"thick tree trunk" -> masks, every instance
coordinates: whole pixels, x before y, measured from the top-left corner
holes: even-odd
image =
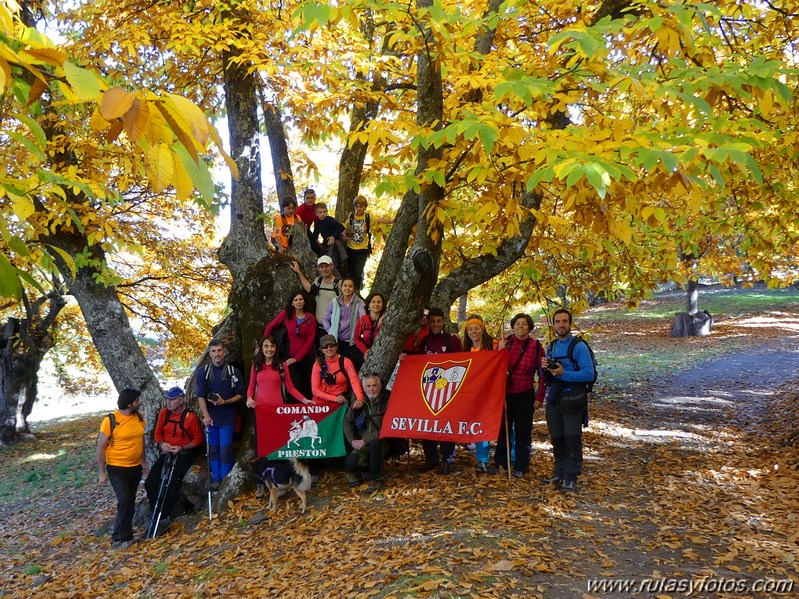
[[[413,329],[421,311],[427,304],[430,292],[437,278],[440,261],[443,227],[439,221],[430,227],[424,214],[435,214],[434,210],[424,211],[428,207],[432,207],[445,197],[444,187],[432,182],[419,193],[417,230],[413,245],[403,260],[391,292],[382,330],[362,370],[377,373],[384,382],[388,380],[398,357],[405,338]],[[434,31],[422,22],[420,33],[424,43],[417,57],[417,121],[421,127],[433,130],[441,128],[443,120],[443,87]],[[432,160],[441,160],[444,148],[420,147],[417,157],[417,174],[424,173]],[[417,0],[417,9],[431,8],[433,0]],[[406,195],[403,204],[411,199]]]
[[[537,221],[534,216],[530,215],[520,224],[520,231],[518,235],[504,239],[497,250],[497,255],[486,254],[465,261],[448,275],[438,282],[431,296],[431,305],[439,307],[446,311],[456,299],[473,288],[489,280],[505,270],[524,255]],[[537,209],[540,205],[542,195],[526,191],[522,196],[521,205],[529,209]]]
[[[18,378],[14,372],[14,345],[19,336],[19,320],[11,318],[4,324],[0,333],[0,448],[16,440],[16,422],[17,408],[21,391]]]
[[[215,334],[224,341],[229,354],[239,357],[245,379],[249,379],[254,349],[262,336],[265,325],[283,308],[289,295],[299,288],[299,281],[289,267],[290,261],[295,257],[312,279],[315,267],[315,261],[302,225],[298,223],[289,257],[280,255],[269,248],[258,216],[263,213],[259,143],[257,79],[244,64],[239,63],[232,53],[225,57],[224,81],[231,154],[239,169],[239,178],[231,185],[231,220],[230,231],[219,252],[220,259],[231,271],[233,282],[229,300],[231,314]],[[215,510],[221,511],[227,508],[227,502],[253,485],[250,464],[255,455],[254,418],[251,410],[245,409],[239,448],[234,469],[226,478],[214,498]],[[274,169],[278,191],[287,184],[283,177],[291,172],[284,129],[276,111],[264,116],[275,163],[280,166]]]
[[[359,192],[364,163],[368,148],[368,144],[357,141],[351,144],[347,143],[343,149],[339,164],[339,172],[335,218],[342,224],[353,209],[353,203]],[[353,108],[351,115],[350,134],[365,130],[371,120],[375,118],[378,110],[378,105],[375,101],[364,104],[356,104]]]
[[[163,404],[162,390],[135,336],[126,312],[119,298],[116,287],[98,282],[104,280],[96,267],[84,266],[74,275],[60,256],[56,255],[56,262],[70,292],[78,303],[92,340],[118,392],[127,387],[141,390],[142,410],[146,422],[147,452],[150,459],[155,459],[157,452],[153,440],[152,432],[155,426],[158,412]],[[48,242],[73,256],[87,249],[98,264],[105,265],[105,255],[98,245],[90,245],[83,235],[57,232]],[[108,400],[109,410],[116,407],[116,398],[111,396]]]
[[[686,289],[686,312],[677,314],[671,330],[671,337],[677,337],[706,336],[712,332],[713,318],[707,311],[698,311],[698,280],[692,279],[688,281]]]
[[[713,318],[707,311],[701,311],[694,314],[685,312],[677,314],[671,330],[671,336],[679,338],[681,337],[702,336],[708,335],[712,332]]]
[[[411,235],[419,219],[419,197],[416,192],[410,191],[404,196],[396,215],[375,275],[371,290],[383,292],[390,304],[392,290],[407,252]]]

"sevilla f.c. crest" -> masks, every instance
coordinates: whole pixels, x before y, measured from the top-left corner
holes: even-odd
[[[423,370],[421,379],[422,395],[431,412],[436,415],[443,410],[456,395],[467,375],[472,360],[457,362],[447,360],[441,363],[434,363],[428,362]]]

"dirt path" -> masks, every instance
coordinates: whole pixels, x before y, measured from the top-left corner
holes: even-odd
[[[581,575],[602,577],[611,582],[592,588],[590,596],[629,596],[634,588],[643,596],[725,596],[717,590],[729,590],[728,596],[770,597],[780,595],[751,586],[759,579],[791,579],[784,584],[799,593],[796,565],[799,555],[796,528],[797,493],[799,482],[795,462],[791,468],[777,446],[767,445],[768,421],[774,420],[775,396],[790,380],[799,381],[799,354],[796,337],[786,337],[780,342],[701,362],[691,369],[667,377],[598,411],[595,423],[586,437],[588,464],[582,507],[601,524],[602,534],[592,536]],[[570,590],[588,592],[587,580]],[[695,588],[705,576],[704,589]],[[546,596],[569,596],[555,592]]]
[[[347,488],[340,473],[327,474],[311,496],[307,515],[300,517],[294,499],[286,500],[258,526],[248,522],[264,505],[248,494],[210,525],[203,521],[193,533],[180,525],[155,541],[142,542],[125,551],[111,551],[107,538],[95,536],[96,529],[114,513],[109,490],[90,483],[75,489],[55,488],[3,510],[0,541],[8,557],[0,565],[0,597],[102,597],[116,591],[119,597],[213,597],[224,594],[248,597],[550,597],[789,597],[799,591],[798,563],[799,463],[797,451],[769,441],[797,411],[780,392],[787,372],[799,380],[798,338],[789,337],[737,354],[697,363],[695,367],[596,405],[585,437],[586,469],[578,495],[567,495],[537,482],[552,469],[544,422],[536,421],[533,473],[522,481],[476,475],[472,455],[460,450],[456,475],[416,474],[420,455],[388,465],[389,484],[384,492],[372,496]],[[44,438],[36,451],[56,453],[59,447],[92,443],[95,421]],[[779,594],[775,588],[752,588],[760,579],[787,580],[794,592]],[[28,461],[4,455],[3,468],[28,468]]]

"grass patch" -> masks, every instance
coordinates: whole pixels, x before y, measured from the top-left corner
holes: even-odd
[[[35,575],[41,572],[42,571],[42,567],[38,565],[29,565],[24,569],[24,574],[30,576]]]
[[[764,314],[777,311],[799,311],[799,293],[792,290],[744,290],[732,288],[699,290],[698,309],[707,311],[716,317],[724,315],[734,317]],[[686,308],[686,293],[675,292],[666,296],[661,296],[654,300],[644,300],[638,308],[633,309],[612,305],[606,305],[591,309],[579,317],[579,321],[605,321],[642,319],[647,320],[672,319],[676,313],[684,312]]]
[[[45,433],[37,434],[36,438],[23,440],[4,449],[0,454],[0,466],[5,474],[0,479],[0,503],[12,503],[42,496],[60,495],[63,490],[78,489],[96,478],[94,431],[87,432],[86,422],[57,423]]]

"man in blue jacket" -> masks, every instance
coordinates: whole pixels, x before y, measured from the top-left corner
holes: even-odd
[[[561,491],[572,492],[577,491],[577,479],[581,472],[583,459],[582,450],[582,428],[587,408],[587,396],[586,385],[594,380],[594,366],[587,344],[579,340],[573,345],[570,357],[568,350],[574,338],[571,332],[572,316],[567,309],[558,309],[553,316],[553,326],[557,339],[548,347],[546,356],[542,362],[542,370],[548,382],[546,401],[546,420],[552,443],[555,462],[553,475],[543,480],[544,484],[560,485]]]
[[[239,370],[225,362],[225,352],[223,344],[219,339],[212,339],[209,344],[208,352],[210,357],[210,362],[198,370],[196,391],[198,402],[203,418],[203,422],[208,429],[208,450],[213,481],[212,488],[217,489],[221,481],[232,469],[234,464],[233,437],[237,413],[239,409],[238,403],[244,398],[245,393],[244,380]]]

